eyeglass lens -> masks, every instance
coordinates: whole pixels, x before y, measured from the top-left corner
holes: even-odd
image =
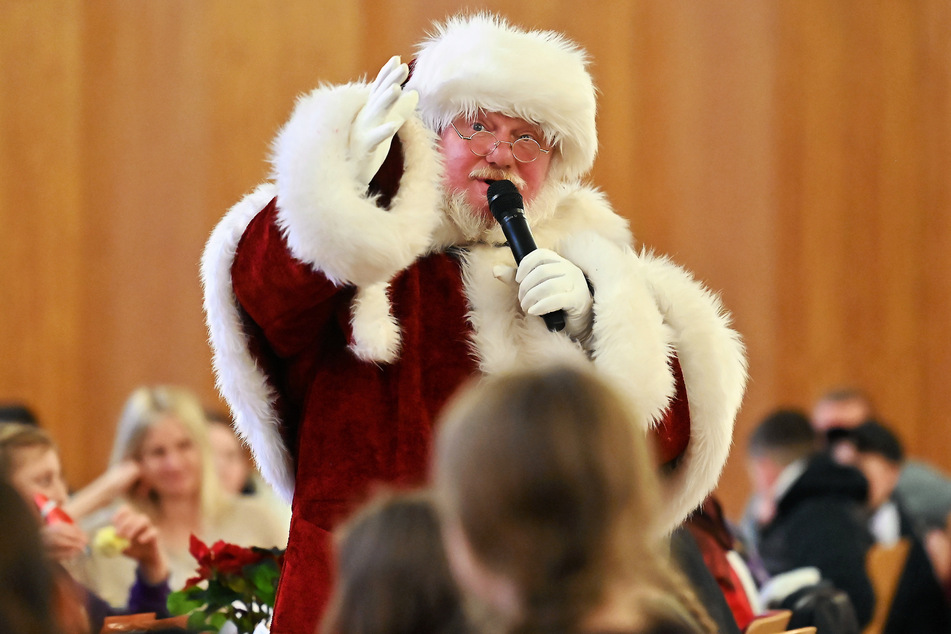
[[[511,145],[514,157],[521,162],[532,162],[538,158],[540,151],[540,147],[537,143],[530,139],[525,138],[519,139],[513,142],[501,142],[491,133],[487,131],[479,131],[472,134],[470,141],[470,148],[472,152],[479,156],[485,156],[491,153],[499,143],[506,143]]]

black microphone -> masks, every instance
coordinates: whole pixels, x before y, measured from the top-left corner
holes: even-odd
[[[511,250],[518,265],[525,256],[537,248],[525,217],[523,209],[523,198],[513,183],[508,180],[500,180],[490,183],[487,193],[488,204],[491,212],[500,225]],[[547,326],[549,331],[562,331],[565,326],[565,315],[563,310],[558,310],[542,316]]]

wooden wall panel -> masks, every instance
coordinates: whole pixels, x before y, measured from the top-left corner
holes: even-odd
[[[127,393],[140,383],[179,382],[195,387],[209,404],[216,403],[201,312],[197,267],[204,240],[224,211],[267,175],[269,144],[299,94],[325,82],[370,76],[394,53],[407,59],[429,23],[463,8],[498,10],[525,26],[559,29],[588,48],[600,93],[601,148],[593,175],[646,246],[670,255],[723,295],[749,348],[752,379],[720,491],[729,512],[738,511],[748,491],[743,461],[746,435],[761,416],[778,404],[806,407],[827,386],[849,383],[871,391],[887,420],[899,427],[911,451],[951,470],[951,393],[944,378],[951,372],[951,345],[945,331],[951,316],[951,185],[951,9],[946,1],[891,2],[627,0],[582,9],[566,0],[507,2],[341,0],[102,2],[11,0],[0,5],[0,225],[0,282],[5,308],[0,314],[0,399],[22,398],[34,405],[62,443],[69,475],[79,485],[104,466],[116,415]]]
[[[82,249],[81,159],[80,152],[81,72],[79,2],[64,1],[53,3],[12,2],[0,4],[0,184],[0,292],[3,297],[0,320],[0,400],[15,397],[29,403],[56,427],[57,438],[65,447],[80,446],[85,431],[80,412],[84,401],[77,379],[81,375],[84,335],[77,317],[81,305],[84,280],[81,275]]]
[[[951,319],[951,205],[951,62],[951,6],[941,0],[932,0],[923,4],[916,43],[919,57],[915,69],[921,82],[920,97],[923,104],[921,115],[922,192],[923,238],[917,250],[925,273],[923,294],[915,307],[924,314],[923,328],[920,334],[922,353],[922,392],[925,396],[921,416],[913,430],[908,434],[917,453],[934,462],[948,467],[951,442],[951,401],[948,386],[951,375],[951,337],[947,336]]]

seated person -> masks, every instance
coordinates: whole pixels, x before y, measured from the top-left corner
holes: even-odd
[[[208,420],[208,438],[214,462],[215,471],[218,476],[220,484],[225,493],[232,495],[245,495],[254,493],[253,469],[252,463],[247,451],[238,438],[226,416],[222,413],[211,411],[206,411],[206,416]]]
[[[927,531],[944,529],[946,520],[951,511],[951,477],[921,460],[904,459],[897,486],[907,513]],[[821,439],[834,438],[876,416],[876,410],[869,396],[853,387],[826,392],[815,404],[810,422]]]
[[[371,501],[335,532],[335,588],[320,630],[328,634],[463,634],[468,631],[460,592],[452,578],[442,545],[439,523],[434,507],[427,493],[405,493],[396,495],[385,494]]]
[[[942,587],[929,560],[920,528],[907,513],[896,485],[899,480],[904,458],[904,450],[898,437],[886,426],[872,419],[854,428],[836,442],[833,453],[837,460],[857,467],[865,476],[869,483],[870,530],[878,543],[891,546],[901,538],[909,540],[909,551],[884,629],[884,634],[899,634],[906,631],[921,634],[951,632],[951,620]]]
[[[0,473],[36,511],[37,526],[46,519],[39,531],[47,554],[57,565],[56,570],[62,577],[69,574],[64,566],[82,555],[89,541],[85,533],[57,508],[65,504],[67,497],[58,451],[51,437],[39,427],[14,423],[0,424]],[[116,535],[124,541],[122,553],[131,561],[135,576],[127,595],[125,613],[153,612],[167,616],[166,601],[170,590],[167,581],[169,573],[168,563],[159,546],[156,528],[146,516],[127,507],[116,509],[110,519]],[[113,607],[74,580],[71,584],[83,601],[91,632],[99,632],[106,616],[124,612]],[[37,501],[48,501],[42,510],[37,505]]]
[[[689,532],[700,551],[705,565],[715,580],[739,629],[744,630],[757,615],[763,612],[758,596],[757,585],[748,565],[739,552],[742,548],[725,518],[720,503],[712,493],[696,511],[687,518],[684,524],[684,529]],[[705,605],[710,609],[709,603],[705,601]]]
[[[175,386],[143,386],[133,391],[127,401],[119,420],[111,460],[113,466],[130,460],[137,463],[139,476],[122,495],[124,502],[150,518],[157,528],[159,545],[169,563],[171,588],[178,589],[193,575],[198,565],[189,551],[190,536],[194,534],[207,544],[222,540],[242,546],[283,547],[286,542],[286,526],[268,507],[250,497],[228,495],[222,491],[214,466],[208,439],[208,423],[200,401],[191,390]],[[94,554],[91,561],[100,594],[109,601],[119,600],[133,580],[134,571],[122,561]],[[102,513],[87,519],[87,526],[96,527],[102,522]]]
[[[223,412],[215,410],[206,410],[208,422],[208,438],[215,466],[222,488],[227,494],[250,496],[263,502],[283,523],[285,530],[289,530],[291,515],[290,505],[279,497],[270,485],[266,483],[254,467],[250,454],[235,432],[231,419]]]
[[[717,629],[682,577],[673,570],[664,554],[658,483],[644,433],[618,395],[592,373],[578,369],[558,368],[491,377],[468,387],[440,417],[433,474],[435,496],[451,571],[467,597],[489,615],[502,632],[713,632]],[[471,621],[481,631],[482,622]]]
[[[870,622],[874,605],[874,593],[865,568],[866,554],[873,541],[867,527],[867,511],[868,483],[857,469],[837,464],[826,453],[816,451],[816,438],[807,417],[799,411],[781,410],[766,417],[753,432],[748,447],[749,472],[759,505],[756,511],[758,553],[767,572],[773,576],[800,568],[814,567],[838,588],[849,595],[860,627]]]
[[[8,483],[5,477],[0,477],[0,514],[4,523],[4,535],[0,542],[0,632],[52,632],[69,630],[68,624],[55,600],[56,590],[56,578],[39,536],[35,507],[23,499],[19,492]],[[84,618],[79,625],[89,627]]]

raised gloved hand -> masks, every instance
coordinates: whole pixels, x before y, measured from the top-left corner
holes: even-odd
[[[531,315],[544,315],[560,309],[564,310],[566,318],[565,332],[574,339],[582,339],[587,336],[591,329],[593,299],[583,272],[574,264],[551,250],[539,248],[525,256],[519,264],[514,280],[519,284],[518,295],[520,304],[524,312]]]
[[[357,178],[360,184],[366,187],[386,158],[393,137],[406,120],[410,117],[418,102],[418,94],[415,90],[403,91],[401,87],[409,75],[408,65],[401,63],[399,56],[393,56],[382,68],[371,86],[370,93],[367,102],[357,115],[351,127],[349,142],[349,152],[351,160],[357,165]]]

